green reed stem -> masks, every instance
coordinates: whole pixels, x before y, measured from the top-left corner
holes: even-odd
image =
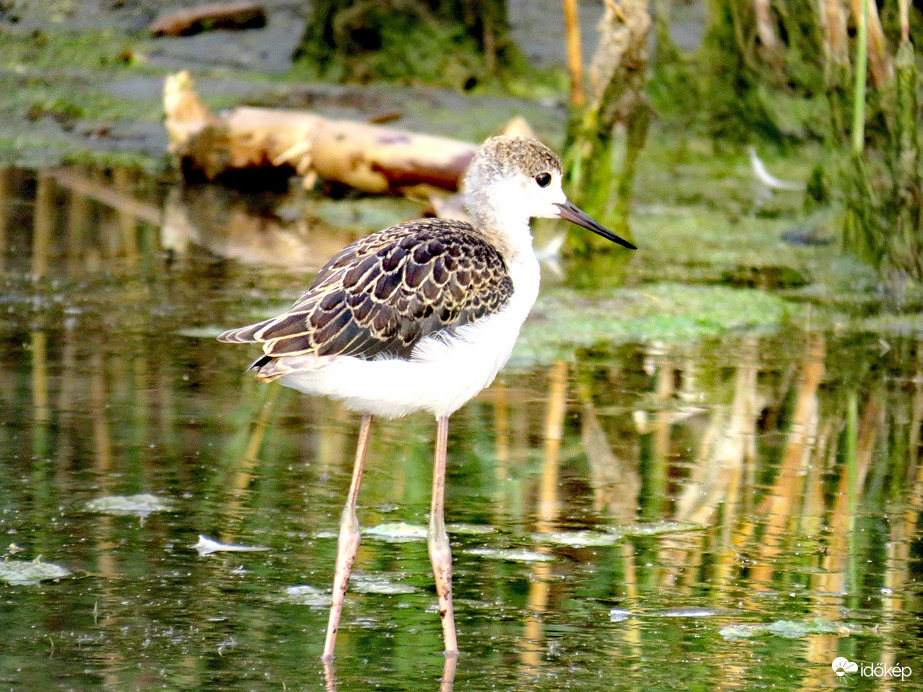
[[[868,0],[861,0],[861,6],[858,29],[855,87],[853,109],[853,121],[852,136],[853,152],[856,156],[861,154],[864,146],[864,127],[865,97],[867,74],[867,26]]]

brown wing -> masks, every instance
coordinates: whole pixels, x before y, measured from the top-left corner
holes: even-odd
[[[408,359],[415,345],[424,337],[445,330],[452,330],[502,308],[508,301],[514,287],[500,253],[465,222],[421,219],[386,229],[351,244],[335,255],[313,280],[306,294],[284,315],[223,333],[219,342],[262,342],[265,355],[270,357],[311,353],[323,356],[348,355],[370,358],[380,354]]]

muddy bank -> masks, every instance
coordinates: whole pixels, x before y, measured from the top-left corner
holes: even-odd
[[[153,19],[170,10],[204,4],[191,2],[168,4],[144,0],[109,3],[81,0],[75,2],[23,3],[0,9],[0,89],[10,95],[0,107],[0,164],[48,165],[64,159],[99,158],[165,166],[166,137],[161,124],[161,93],[164,76],[179,69],[191,70],[210,107],[222,107],[246,103],[312,108],[327,116],[365,118],[388,111],[400,114],[402,127],[478,140],[490,134],[513,115],[522,112],[553,139],[561,135],[565,113],[561,101],[565,91],[546,88],[530,91],[526,97],[470,95],[444,89],[394,86],[348,87],[307,82],[292,73],[291,54],[303,31],[311,3],[288,0],[266,0],[266,27],[241,31],[213,31],[182,38],[153,38],[146,28]],[[564,63],[563,22],[558,2],[543,1],[539,3],[514,2],[509,5],[514,34],[538,72],[561,71]],[[594,47],[599,7],[589,6],[582,13],[587,61]]]

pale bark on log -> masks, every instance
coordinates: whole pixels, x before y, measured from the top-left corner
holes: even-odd
[[[474,145],[439,137],[411,133],[359,122],[343,121],[330,121],[323,126],[314,138],[311,152],[312,168],[320,177],[341,182],[358,189],[375,193],[395,192],[422,184],[446,190],[456,189],[476,150]]]
[[[316,175],[371,193],[406,193],[409,189],[423,187],[454,191],[477,149],[476,145],[447,138],[413,133],[357,121],[331,120],[309,112],[258,108],[237,108],[216,118],[200,101],[185,72],[167,78],[164,89],[164,104],[171,151],[179,157],[184,171],[197,171],[210,181],[229,173],[290,165],[310,181]]]
[[[626,121],[635,110],[644,107],[643,87],[639,88],[643,83],[647,63],[648,39],[651,21],[647,0],[624,0],[620,3],[610,0],[605,0],[605,10],[599,26],[600,41],[592,60],[589,73],[591,86],[589,108],[607,128]]]
[[[217,3],[171,13],[158,18],[151,23],[148,28],[156,36],[185,36],[215,29],[235,29],[260,28],[266,25],[266,14],[262,5],[252,2],[238,2],[236,3]]]

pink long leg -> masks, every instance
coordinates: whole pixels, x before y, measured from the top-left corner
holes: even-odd
[[[445,646],[445,656],[456,657],[458,652],[452,597],[452,557],[444,520],[444,504],[448,427],[448,416],[437,418],[437,433],[435,450],[432,495],[428,532],[428,550],[434,573]]]
[[[331,605],[322,660],[328,663],[333,659],[334,646],[346,590],[360,540],[359,524],[356,513],[357,499],[369,437],[372,418],[371,414],[364,414],[361,423],[351,483],[346,504],[342,513],[337,548],[337,554]]]

